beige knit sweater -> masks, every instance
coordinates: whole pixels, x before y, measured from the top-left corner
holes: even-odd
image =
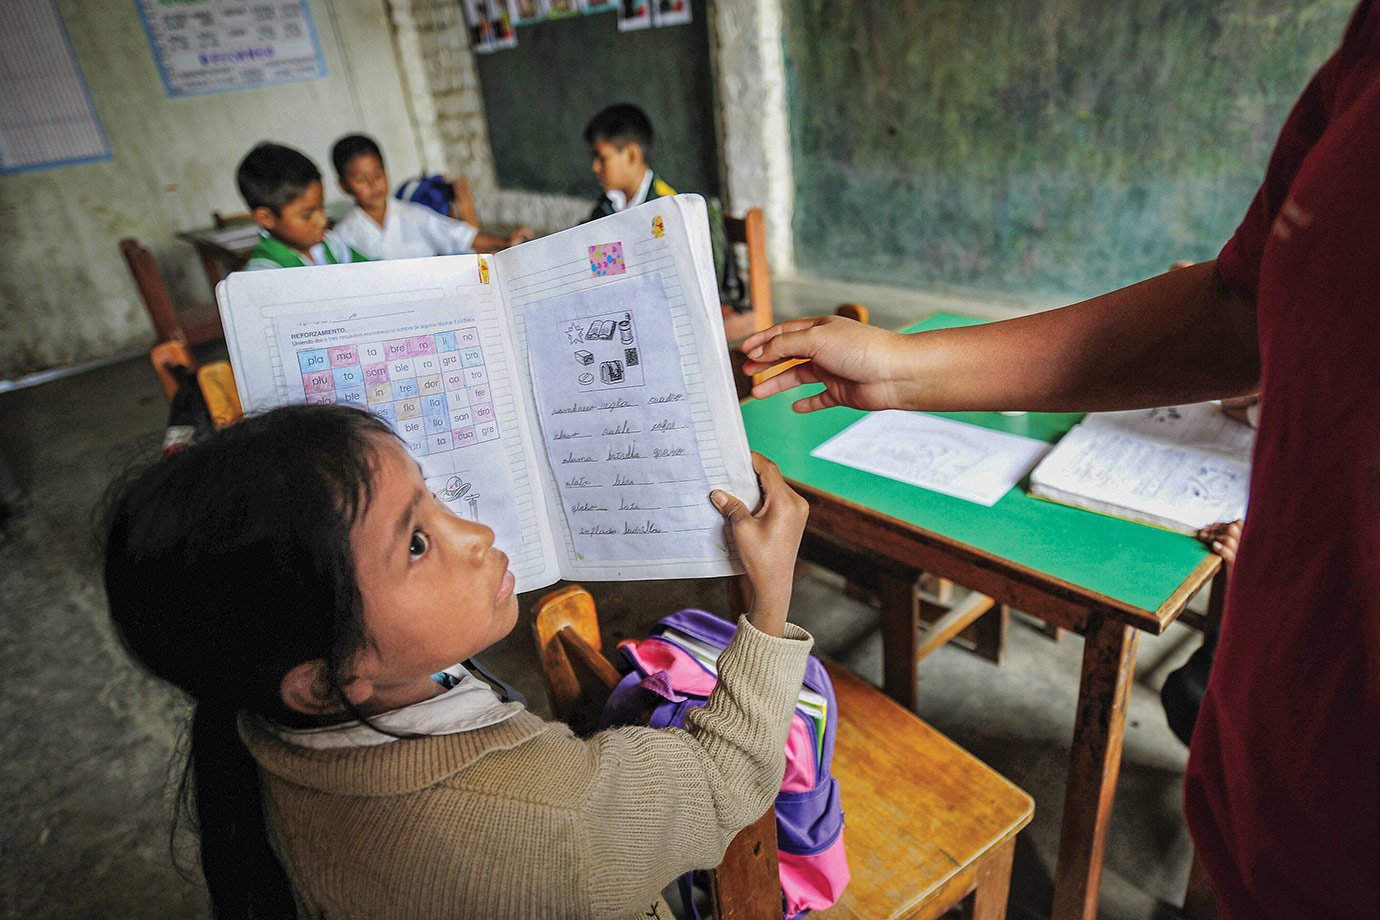
[[[301,915],[339,920],[346,918],[597,918],[670,917],[658,892],[685,870],[716,866],[731,838],[768,808],[783,778],[785,740],[812,639],[804,630],[788,624],[785,638],[768,637],[743,621],[720,661],[720,681],[707,706],[689,716],[686,729],[621,728],[581,741],[564,726],[525,712],[490,728],[345,750],[308,750],[282,742],[254,718],[241,719],[241,734],[259,764],[271,839],[297,891]]]

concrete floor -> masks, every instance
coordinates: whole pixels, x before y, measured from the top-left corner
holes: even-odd
[[[167,407],[146,362],[135,359],[0,396],[0,445],[30,497],[31,508],[0,540],[0,783],[5,818],[0,835],[0,910],[6,918],[207,917],[191,848],[178,846],[186,878],[173,868],[169,849],[169,782],[177,777],[173,760],[188,713],[178,695],[131,667],[110,634],[100,587],[93,512],[114,473],[155,454]],[[1082,642],[1075,636],[1056,643],[1019,618],[1011,630],[1006,663],[1000,669],[951,644],[926,660],[921,669],[920,715],[1032,794],[1037,802],[1035,818],[1018,843],[1010,917],[1047,917]],[[1167,730],[1158,701],[1158,683],[1198,644],[1197,636],[1176,624],[1163,638],[1143,637],[1101,893],[1101,916],[1113,920],[1159,920],[1175,916],[1191,853],[1179,810],[1185,751]],[[844,597],[835,576],[811,570],[798,583],[791,616],[815,634],[821,648],[875,682],[880,679],[880,646],[874,609]],[[860,300],[872,307],[874,324],[894,327],[936,308],[1000,317],[1027,309],[812,279],[777,283],[778,317],[825,312],[844,300]],[[688,605],[724,612],[727,602],[713,582],[592,584],[610,640],[641,633],[657,616]],[[547,708],[526,624],[527,596],[522,624],[486,658],[524,691],[538,712]]]

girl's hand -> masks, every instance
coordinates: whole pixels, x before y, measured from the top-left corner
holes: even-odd
[[[1234,562],[1241,533],[1241,520],[1231,522],[1223,522],[1210,525],[1197,532],[1196,537],[1224,560],[1225,565],[1229,568]]]
[[[508,237],[507,242],[507,246],[515,246],[527,241],[534,239],[535,235],[531,228],[526,226],[522,226],[513,231]]]
[[[762,503],[756,512],[750,512],[742,501],[722,490],[714,490],[710,499],[729,522],[752,589],[752,601],[748,619],[756,628],[769,635],[780,636],[783,632],[792,589],[796,556],[808,514],[808,503],[789,487],[773,462],[754,451],[752,458],[762,491]]]
[[[743,343],[742,350],[748,359],[743,373],[754,375],[785,361],[804,360],[755,386],[751,395],[760,399],[806,383],[824,383],[826,391],[795,402],[795,412],[808,412],[840,405],[866,410],[909,408],[919,369],[908,358],[910,337],[836,316],[789,321],[754,334]]]

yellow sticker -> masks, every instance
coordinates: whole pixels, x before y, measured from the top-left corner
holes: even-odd
[[[665,229],[662,216],[658,214],[652,218],[652,233],[655,238],[662,238],[665,234]]]
[[[486,259],[482,257],[478,257],[478,263],[479,279],[481,284],[490,284],[490,276],[489,267]]]

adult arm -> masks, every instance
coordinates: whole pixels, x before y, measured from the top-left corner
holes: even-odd
[[[743,371],[752,375],[794,358],[807,360],[752,388],[759,399],[806,383],[825,383],[826,391],[797,401],[796,410],[804,412],[842,404],[864,409],[1095,411],[1190,402],[1254,392],[1260,374],[1254,305],[1229,289],[1220,279],[1213,261],[1177,270],[1061,309],[980,326],[903,335],[833,317],[788,321],[753,335],[742,346],[749,359]]]

